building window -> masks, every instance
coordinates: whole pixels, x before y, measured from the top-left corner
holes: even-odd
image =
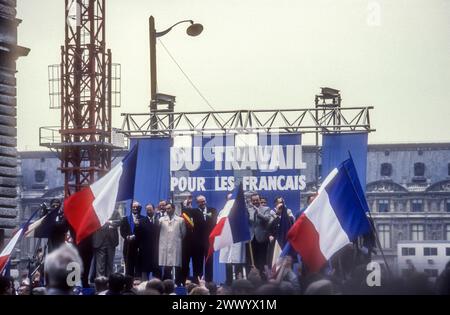
[[[412,224],[411,227],[411,240],[414,241],[423,241],[424,239],[424,225],[420,224]]]
[[[448,200],[446,200],[446,211],[449,212],[450,212],[450,199]]]
[[[436,269],[424,269],[424,273],[428,275],[430,277],[438,277],[438,270]]]
[[[396,211],[402,212],[400,211],[405,211],[405,203],[401,201],[397,202],[396,203]]]
[[[448,163],[448,176],[450,176],[450,163]]]
[[[381,176],[391,176],[392,174],[392,165],[389,163],[382,163],[381,165],[380,172]]]
[[[402,256],[415,256],[415,248],[402,248]]]
[[[447,247],[446,250],[446,256],[450,256],[450,248]]]
[[[414,199],[413,201],[412,199],[412,204],[411,211],[414,212],[422,212],[423,210],[423,200],[418,199]]]
[[[432,234],[432,240],[438,240],[439,239],[437,234],[438,233],[434,232]]]
[[[390,248],[390,226],[387,224],[379,224],[378,227],[378,231],[380,243],[383,249],[384,248]]]
[[[423,177],[425,174],[425,164],[421,162],[416,162],[418,163],[414,163],[414,176],[421,177]]]
[[[437,248],[433,247],[424,247],[424,256],[437,256]]]
[[[389,200],[378,200],[378,212],[389,212]]]
[[[446,234],[446,240],[449,241],[450,241],[450,224],[447,224],[446,227],[446,231],[445,236]]]
[[[46,172],[43,170],[36,170],[35,173],[35,182],[40,183],[44,182],[46,176]]]

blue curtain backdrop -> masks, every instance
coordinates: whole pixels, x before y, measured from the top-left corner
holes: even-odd
[[[301,145],[302,139],[300,134],[260,134],[258,137],[258,145],[279,145],[284,146],[283,150],[286,157],[286,150],[285,146],[290,145]],[[273,209],[274,198],[281,196],[284,198],[286,206],[292,210],[295,213],[300,210],[300,191],[261,191],[260,195],[267,198],[268,206]],[[255,176],[271,176],[283,175],[288,176],[301,175],[301,170],[279,170],[275,172],[266,172],[256,171]],[[274,142],[278,140],[278,143]]]
[[[145,204],[150,202],[156,204],[162,199],[166,200],[170,198],[170,148],[172,145],[172,138],[167,137],[164,138],[131,139],[131,148],[139,141],[139,147],[136,170],[134,199],[143,205],[142,214],[145,214]],[[129,204],[126,211],[129,213]]]
[[[211,148],[218,146],[234,146],[234,135],[204,135],[202,136],[193,136],[193,147],[202,147],[202,159],[201,164],[198,170],[191,172],[190,177],[205,177],[206,179],[205,185],[206,191],[197,194],[203,194],[206,198],[208,206],[215,208],[219,211],[222,209],[226,202],[227,191],[215,191],[215,185],[214,178],[220,176],[233,176],[233,170],[222,170],[216,171],[214,159],[208,160],[208,154],[212,153]],[[195,202],[195,194],[194,196],[194,204]]]
[[[345,160],[349,158],[349,152],[350,152],[354,162],[362,188],[365,193],[366,183],[367,148],[368,138],[368,133],[352,133],[350,134],[324,134],[322,138],[322,180],[336,167]]]

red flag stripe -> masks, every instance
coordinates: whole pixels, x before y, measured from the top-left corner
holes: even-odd
[[[101,228],[99,220],[92,205],[95,198],[90,188],[88,187],[72,195],[64,201],[64,214],[76,233],[76,242],[77,244],[83,239],[91,234],[100,228]]]
[[[311,221],[307,217],[306,215],[302,214],[289,231],[288,234],[288,239],[293,247],[301,256],[306,265],[311,272],[316,272],[320,270],[327,261],[323,255],[320,249],[320,244],[319,235]]]
[[[208,260],[214,251],[214,245],[215,237],[221,235],[223,228],[225,223],[228,218],[226,217],[222,217],[211,232],[209,236],[209,246],[208,255],[206,260]]]
[[[7,255],[3,256],[0,256],[0,272],[2,272],[6,265],[10,256],[9,255],[5,256]]]

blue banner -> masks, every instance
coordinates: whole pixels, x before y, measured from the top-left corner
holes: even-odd
[[[349,158],[349,153],[352,156],[358,175],[362,187],[365,193],[366,183],[367,148],[368,138],[368,133],[352,133],[350,134],[324,134],[322,138],[322,180],[335,168],[347,159]]]
[[[281,146],[285,156],[289,156],[288,147],[301,146],[301,134],[261,134],[258,138],[258,145],[262,146],[266,145],[271,146],[277,145]],[[270,208],[274,208],[274,201],[276,197],[283,197],[285,201],[286,206],[295,213],[300,210],[300,196],[301,186],[297,189],[291,190],[282,190],[278,189],[263,191],[260,192],[261,196],[265,197]],[[293,177],[302,175],[300,169],[291,168],[291,169],[278,170],[274,173],[258,170],[256,176],[268,176],[272,175],[281,176],[289,176]]]
[[[146,215],[145,205],[148,203],[157,203],[161,200],[165,200],[170,199],[170,149],[173,143],[172,138],[157,138],[135,139],[131,139],[131,148],[139,141],[139,147],[136,170],[135,182],[134,199],[142,204],[142,214]],[[129,212],[129,205],[127,205],[127,212]]]

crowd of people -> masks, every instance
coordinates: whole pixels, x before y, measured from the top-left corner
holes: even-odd
[[[433,286],[427,276],[412,269],[401,277],[395,277],[387,270],[382,269],[381,286],[369,286],[367,282],[368,273],[367,264],[370,260],[374,245],[373,235],[368,235],[343,249],[318,273],[309,272],[295,251],[276,260],[273,249],[284,218],[292,226],[303,210],[295,212],[287,208],[282,197],[276,197],[272,208],[268,207],[267,200],[255,192],[248,198],[247,207],[250,236],[250,241],[233,244],[220,250],[219,262],[226,265],[226,280],[222,283],[213,283],[213,259],[208,257],[209,236],[220,215],[216,209],[208,206],[206,198],[201,195],[196,197],[196,208],[191,197],[181,203],[178,214],[173,203],[163,200],[155,206],[149,203],[145,205],[145,215],[142,215],[142,205],[137,201],[132,202],[130,214],[122,218],[116,211],[109,221],[89,238],[76,246],[67,241],[67,235],[74,235],[64,218],[59,200],[52,200],[51,209],[57,212],[56,223],[48,236],[48,253],[45,257],[42,249],[37,251],[37,265],[32,265],[22,279],[14,279],[4,276],[0,278],[0,294],[39,295],[91,294],[106,295],[246,295],[255,294],[260,295],[371,294],[450,294],[450,262]],[[113,265],[116,248],[119,243],[119,234],[123,239],[123,256],[125,269],[122,273],[115,272]],[[70,263],[80,267],[72,270],[67,267]],[[308,205],[316,197],[312,195],[308,200]]]
[[[286,256],[283,260],[281,268],[275,275],[264,274],[254,267],[244,278],[241,272],[230,284],[223,283],[219,284],[201,279],[196,280],[189,276],[183,284],[177,285],[173,279],[162,279],[155,277],[149,280],[145,280],[120,273],[112,273],[107,277],[101,276],[96,278],[93,288],[84,288],[73,286],[67,281],[71,271],[66,267],[70,263],[83,264],[76,248],[70,244],[64,244],[46,257],[45,264],[45,271],[46,287],[39,286],[33,287],[25,278],[17,285],[12,277],[0,276],[0,295],[134,295],[232,295],[236,296],[249,295],[314,295],[401,294],[419,294],[423,295],[438,294],[450,295],[450,261],[434,284],[430,282],[425,274],[412,270],[401,277],[389,276],[383,269],[381,285],[372,287],[367,285],[367,274],[366,265],[359,265],[340,274],[331,268],[329,272],[311,273],[303,276],[301,271],[295,272],[296,265],[290,256]]]
[[[164,280],[171,279],[178,285],[185,283],[190,275],[194,279],[203,278],[208,282],[213,281],[213,258],[208,258],[209,236],[217,222],[219,211],[208,205],[205,196],[199,195],[194,199],[196,204],[194,208],[192,196],[185,199],[179,206],[177,211],[174,203],[162,199],[156,206],[150,203],[146,204],[144,212],[141,204],[137,201],[132,202],[129,215],[121,218],[117,210],[102,228],[77,245],[85,270],[82,277],[83,287],[88,287],[95,277],[108,277],[112,273],[116,248],[119,243],[119,237],[123,237],[123,256],[125,268],[124,273],[134,278],[138,277],[142,280],[148,280],[154,277]],[[248,274],[253,266],[263,272],[272,266],[273,249],[280,223],[280,218],[285,205],[282,197],[275,198],[272,208],[268,207],[266,199],[255,193],[248,198],[247,208],[251,238],[249,242],[238,243],[221,250],[219,261],[226,265],[227,284],[239,273]],[[70,235],[74,238],[74,233],[64,218],[60,202],[53,200],[50,208],[60,213],[58,222],[54,227],[54,232],[49,235],[49,253],[65,242],[66,235]],[[296,216],[291,209],[285,209],[289,219],[289,224],[293,224]],[[227,199],[232,197],[228,194]]]

